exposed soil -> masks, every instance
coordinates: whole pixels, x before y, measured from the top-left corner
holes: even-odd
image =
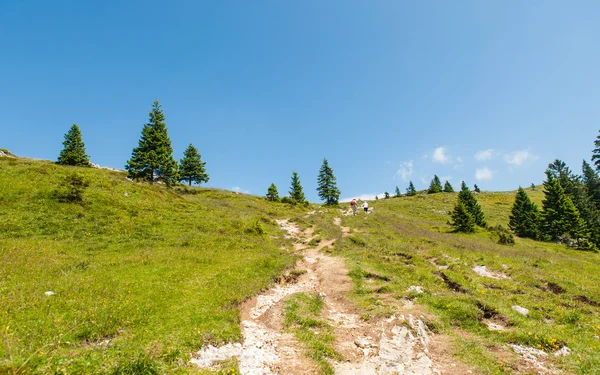
[[[301,231],[295,224],[280,219],[279,224],[288,237],[295,240],[294,248],[303,252],[303,257],[298,263],[295,270],[281,277],[278,285],[242,304],[241,309],[243,343],[229,344],[218,348],[210,346],[198,352],[192,362],[201,367],[218,369],[218,362],[235,356],[238,360],[241,373],[250,375],[289,374],[314,374],[319,373],[313,361],[305,356],[304,350],[294,336],[284,330],[283,306],[286,298],[299,292],[318,293],[324,298],[323,317],[333,328],[336,339],[335,348],[344,358],[338,362],[331,362],[336,374],[352,375],[365,374],[385,375],[400,374],[425,375],[440,374],[461,374],[472,373],[466,367],[453,359],[442,336],[434,338],[423,322],[419,310],[409,303],[396,314],[386,319],[380,318],[366,321],[360,318],[361,312],[346,298],[353,286],[343,259],[322,254],[320,250],[334,244],[334,240],[322,240],[314,249],[307,246],[313,233],[312,229]],[[341,227],[343,235],[347,236],[351,229],[341,226],[341,220],[337,217],[334,223]]]

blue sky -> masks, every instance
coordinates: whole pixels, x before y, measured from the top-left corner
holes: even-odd
[[[298,172],[308,198],[317,202],[316,179],[323,157],[329,158],[344,198],[406,188],[411,179],[418,189],[425,188],[435,173],[456,186],[463,180],[487,190],[509,190],[543,181],[545,166],[557,157],[579,172],[582,158],[589,159],[600,125],[600,1],[339,1],[304,0],[300,1],[67,1],[1,0],[0,5],[0,103],[0,145],[21,156],[56,160],[64,135],[74,122],[80,126],[93,163],[121,169],[136,145],[153,100],[158,98],[163,106],[177,160],[191,141],[199,150],[211,176],[208,186],[265,194],[268,186],[274,181],[282,196],[289,188],[292,171]]]

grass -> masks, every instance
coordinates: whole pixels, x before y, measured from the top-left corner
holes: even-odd
[[[565,345],[574,351],[567,357],[552,357],[556,365],[568,373],[589,374],[600,373],[600,340],[596,339],[600,330],[600,254],[573,250],[561,245],[517,238],[514,246],[497,245],[497,233],[480,229],[474,234],[455,234],[447,223],[449,211],[456,200],[456,194],[433,194],[382,200],[373,203],[374,214],[343,217],[342,225],[352,228],[351,236],[339,239],[334,250],[337,254],[347,257],[355,287],[353,295],[358,304],[371,316],[389,314],[394,305],[391,301],[408,298],[424,306],[439,319],[441,330],[455,338],[456,350],[460,357],[487,374],[509,374],[515,370],[489,348],[510,343],[518,343],[551,352]],[[507,225],[515,193],[483,193],[477,196],[490,225]],[[494,279],[479,276],[471,269],[478,264],[507,275],[507,279]],[[482,322],[488,317],[504,320],[508,328],[502,332],[490,331]],[[516,304],[531,310],[528,317],[521,316],[511,308]],[[422,286],[426,293],[418,294],[406,290],[412,285]],[[544,196],[540,188],[530,195],[539,203]]]
[[[333,368],[329,362],[334,359],[341,360],[340,354],[336,352],[332,345],[335,340],[332,327],[320,318],[320,314],[323,307],[323,298],[318,294],[297,293],[291,296],[285,303],[285,324],[286,328],[293,332],[302,345],[305,347],[309,357],[313,359],[318,366],[320,375],[333,375],[335,372]]]
[[[206,343],[216,344],[240,339],[238,303],[265,288],[285,269],[294,263],[295,255],[281,248],[289,244],[272,218],[295,216],[307,210],[282,204],[271,204],[262,199],[219,190],[181,188],[167,191],[164,187],[128,182],[122,173],[94,169],[57,166],[49,162],[0,158],[0,204],[2,215],[0,222],[0,325],[3,339],[0,343],[0,374],[60,374],[191,373],[197,371],[187,365],[190,355]],[[82,203],[62,203],[56,197],[64,178],[76,171],[91,183],[84,191]]]

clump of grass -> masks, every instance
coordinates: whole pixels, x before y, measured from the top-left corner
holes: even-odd
[[[315,360],[320,370],[320,374],[327,375],[334,375],[334,370],[329,361],[332,360],[340,360],[341,356],[332,346],[335,339],[333,335],[333,329],[324,321],[320,317],[320,313],[323,307],[323,300],[321,296],[317,294],[298,293],[293,295],[286,301],[284,310],[285,316],[285,324],[286,328],[294,332],[299,341],[304,345],[308,353],[309,357]]]

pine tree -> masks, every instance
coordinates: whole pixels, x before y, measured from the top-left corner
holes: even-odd
[[[535,191],[535,184],[533,183],[532,182],[530,187],[532,191]]]
[[[298,175],[294,170],[291,181],[291,185],[289,193],[291,199],[298,203],[304,203],[305,199],[302,186]]]
[[[268,189],[266,196],[269,201],[278,201],[280,200],[276,186],[273,182]]]
[[[539,231],[542,219],[537,205],[531,201],[525,191],[519,186],[512,209],[509,221],[509,227],[519,237],[536,239],[540,238]]]
[[[318,180],[318,185],[317,189],[319,197],[324,201],[326,205],[337,205],[339,200],[340,191],[337,187],[336,180],[332,169],[329,165],[327,159],[324,158],[322,165],[319,171]]]
[[[583,159],[582,168],[582,182],[586,187],[588,196],[590,197],[595,204],[597,209],[600,209],[600,178],[590,165]]]
[[[463,181],[461,185],[461,190],[458,195],[458,200],[463,203],[465,207],[473,217],[475,224],[481,227],[486,227],[485,217],[483,212],[474,195]]]
[[[479,193],[481,192],[479,186],[478,188],[477,184],[474,184],[474,192]]]
[[[385,199],[389,199],[390,196],[388,192],[386,192],[388,191],[384,192],[384,197]]]
[[[62,165],[83,166],[91,166],[88,155],[86,154],[85,145],[82,139],[82,135],[79,127],[75,124],[73,124],[69,131],[64,135],[63,148],[59,155],[57,163]]]
[[[168,136],[166,124],[164,122],[165,116],[157,99],[153,104],[152,109],[149,113],[149,123],[144,125],[138,147],[133,149],[131,158],[127,163],[125,167],[128,172],[128,177],[137,180],[147,181],[151,183],[158,181],[170,185],[178,180],[178,166],[172,154],[171,140]]]
[[[454,227],[456,231],[461,232],[474,232],[475,228],[475,220],[471,214],[465,206],[459,199],[456,204],[452,212],[450,213],[452,221],[450,224]]]
[[[196,148],[191,143],[184,152],[184,158],[180,160],[179,169],[179,181],[187,181],[190,187],[193,181],[198,184],[209,181],[209,176],[206,172],[205,166],[206,162],[201,162],[201,156]]]
[[[396,186],[395,191],[395,197],[401,197],[401,193],[399,188],[397,187],[399,186]]]
[[[454,190],[451,184],[447,181],[446,181],[444,185],[444,187],[443,191],[447,193],[451,193],[455,191]]]
[[[600,134],[599,134],[594,142],[595,147],[592,152],[593,154],[591,160],[595,167],[596,167],[596,171],[600,171]]]
[[[428,190],[428,194],[432,194],[441,192],[442,191],[442,187],[441,182],[438,176],[436,175],[434,175],[434,177],[431,182]]]
[[[412,182],[413,181],[410,181],[409,186],[406,190],[406,195],[409,196],[413,196],[417,194],[417,192]]]
[[[553,241],[557,241],[562,239],[566,234],[577,244],[585,243],[589,238],[589,233],[585,223],[571,199],[565,192],[552,171],[548,169],[546,172],[547,179],[544,183],[544,190],[545,198],[542,203],[543,207],[542,215],[544,220],[543,227],[544,233]]]

